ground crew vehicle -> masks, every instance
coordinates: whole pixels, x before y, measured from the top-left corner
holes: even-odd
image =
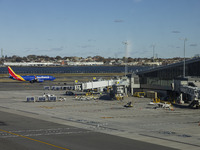
[[[145,97],[145,92],[135,92],[133,96],[135,97],[139,97],[140,98]]]

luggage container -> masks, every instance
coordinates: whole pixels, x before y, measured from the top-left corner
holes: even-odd
[[[44,90],[50,90],[50,86],[44,86]]]
[[[26,99],[27,102],[35,102],[35,97],[31,96],[27,96]]]
[[[48,101],[53,102],[54,102],[58,99],[57,98],[56,96],[50,96],[49,98],[48,96]]]
[[[41,102],[45,102],[46,101],[46,97],[44,96],[38,96],[38,100],[36,101]]]

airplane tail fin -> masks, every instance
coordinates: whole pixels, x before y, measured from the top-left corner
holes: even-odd
[[[8,70],[10,77],[12,77],[14,79],[22,81],[25,81],[21,76],[16,74],[11,68],[12,67],[8,66]]]

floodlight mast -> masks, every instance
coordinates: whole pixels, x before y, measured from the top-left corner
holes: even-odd
[[[128,72],[127,65],[127,57],[126,54],[127,56],[127,52],[128,48],[127,50],[128,45],[128,42],[126,40],[125,42],[121,42],[125,45],[125,77],[127,74],[127,70]]]
[[[155,55],[155,44],[152,45],[153,49],[153,61],[154,63]]]
[[[179,39],[184,41],[184,47],[183,48],[184,52],[184,56],[183,69],[183,78],[185,78],[185,53],[186,49],[185,51],[185,46],[187,39],[188,38],[183,38]]]

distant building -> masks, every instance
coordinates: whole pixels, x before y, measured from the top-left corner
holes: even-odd
[[[158,66],[162,65],[162,62],[146,62],[145,64],[150,66],[154,66],[154,65]]]
[[[104,65],[104,62],[67,62],[67,65],[74,66],[87,66],[100,65]]]
[[[56,66],[60,64],[56,64],[51,62],[44,62],[46,63],[42,62],[17,62],[19,63],[15,62],[4,62],[4,65],[7,66]]]

